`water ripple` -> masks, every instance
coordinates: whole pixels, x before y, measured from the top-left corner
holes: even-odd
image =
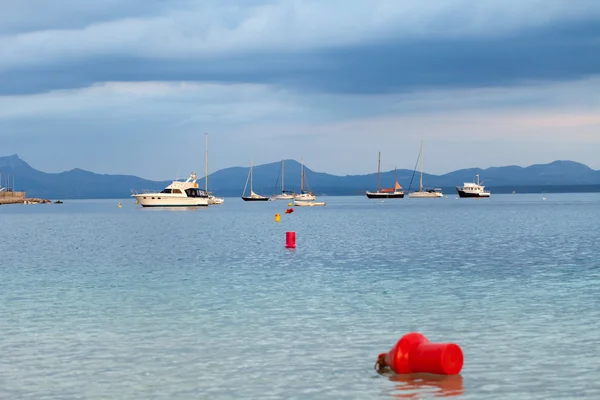
[[[300,209],[274,224],[273,215],[287,208],[284,203],[248,204],[229,198],[223,206],[193,211],[142,210],[127,202],[118,210],[115,201],[69,201],[62,205],[1,207],[2,219],[12,239],[0,242],[0,269],[0,398],[39,399],[90,398],[169,398],[356,399],[450,396],[467,399],[600,399],[598,380],[600,341],[600,255],[600,196],[591,195],[555,195],[543,202],[535,195],[496,196],[488,201],[436,200],[371,202],[363,198],[329,198],[325,208]],[[377,353],[389,350],[403,333],[419,330],[435,341],[459,342],[466,357],[460,377],[380,376],[372,369]],[[286,230],[296,230],[298,249],[288,250],[283,247]]]

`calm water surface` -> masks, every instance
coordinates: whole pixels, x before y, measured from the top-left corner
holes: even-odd
[[[0,246],[0,398],[13,399],[231,399],[363,399],[447,396],[464,399],[600,399],[600,194],[522,195],[496,195],[489,199],[400,199],[381,201],[360,197],[324,198],[327,207],[299,208],[285,216],[286,202],[248,203],[228,197],[224,205],[197,210],[141,209],[128,199],[118,209],[117,200],[67,201],[63,204],[0,206],[0,219],[4,233]],[[461,345],[466,362],[459,377],[392,377],[379,375],[372,369],[378,353],[388,351],[403,334],[417,330],[433,341],[451,341]],[[297,231],[297,250],[286,250],[284,246],[286,230]],[[280,224],[272,221],[276,212],[282,214]]]

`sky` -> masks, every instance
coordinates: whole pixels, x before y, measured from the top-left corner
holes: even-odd
[[[300,158],[312,170],[342,175],[376,172],[379,151],[382,169],[414,168],[423,141],[424,172],[440,174],[462,168],[545,163],[557,160],[574,160],[600,170],[600,3],[596,0],[443,0],[432,2],[400,0],[169,0],[26,0],[0,1],[0,156],[17,154],[35,168],[51,173],[80,168],[100,173],[131,174],[160,181],[186,176],[192,171],[204,174],[205,139],[208,132],[210,170]]]

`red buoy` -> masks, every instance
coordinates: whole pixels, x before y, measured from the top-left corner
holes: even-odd
[[[288,248],[296,248],[296,241],[295,232],[286,232],[286,242],[285,247]]]
[[[453,375],[458,374],[461,370],[464,362],[462,350],[457,344],[451,343],[430,343],[428,339],[423,335],[416,332],[412,332],[403,336],[389,352],[380,354],[376,366],[382,368],[388,366],[395,372],[399,374],[420,373],[426,373],[446,375]]]

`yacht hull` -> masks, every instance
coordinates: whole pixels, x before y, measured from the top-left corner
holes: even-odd
[[[294,199],[294,196],[292,195],[278,195],[273,197],[273,200],[287,200],[289,201]]]
[[[398,198],[404,198],[405,195],[404,192],[392,192],[388,193],[384,192],[368,192],[367,190],[366,195],[369,199],[377,199]]]
[[[463,190],[457,189],[457,192],[460,198],[486,198],[490,197],[490,193],[475,193],[467,192]]]
[[[245,201],[256,202],[264,201],[268,201],[270,199],[267,197],[251,197],[244,196],[240,197]]]
[[[320,202],[312,200],[295,200],[294,203],[295,206],[300,206],[300,207],[304,206],[311,207],[320,206],[324,206],[327,204],[324,202]]]
[[[208,206],[208,198],[202,197],[176,197],[172,196],[166,197],[164,194],[154,193],[148,194],[133,195],[142,207],[199,207]]]
[[[409,199],[410,198],[442,198],[443,194],[439,192],[412,192],[408,194]]]
[[[299,194],[294,197],[294,200],[299,201],[314,201],[316,198],[317,197],[311,194]]]

